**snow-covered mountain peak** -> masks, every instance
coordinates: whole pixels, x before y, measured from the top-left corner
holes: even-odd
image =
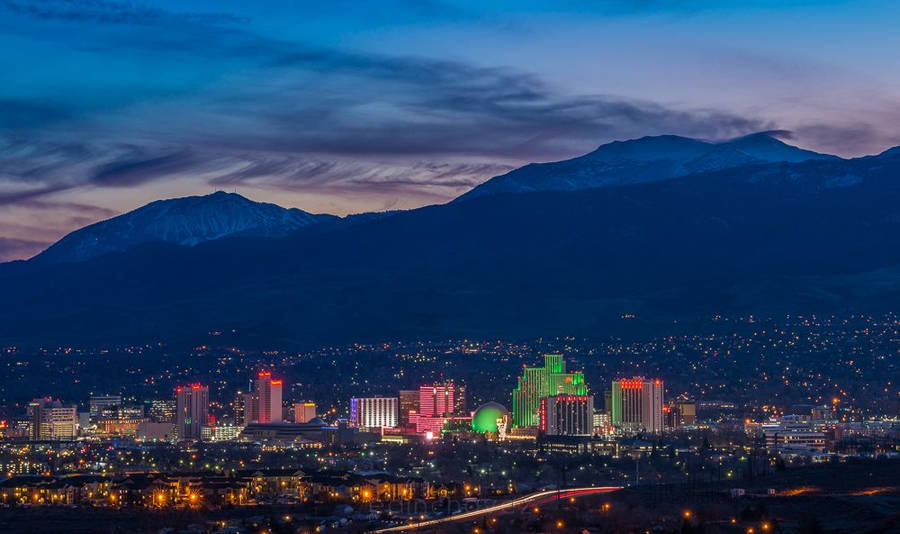
[[[333,217],[328,215],[314,215],[298,209],[286,209],[274,204],[255,202],[235,193],[218,191],[209,195],[185,197],[155,201],[135,210],[72,232],[33,259],[39,261],[54,262],[78,261],[114,252],[123,251],[139,245],[156,242],[191,246],[204,242],[236,235],[280,236]]]

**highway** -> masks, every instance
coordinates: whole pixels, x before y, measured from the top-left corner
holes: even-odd
[[[422,521],[399,526],[386,528],[372,531],[376,533],[397,532],[411,531],[422,528],[433,527],[446,523],[476,519],[488,515],[530,505],[553,501],[557,499],[565,499],[584,495],[608,493],[622,489],[622,487],[613,487],[595,487],[571,488],[559,490],[551,490],[534,493],[506,502],[485,508],[470,511],[437,519]]]

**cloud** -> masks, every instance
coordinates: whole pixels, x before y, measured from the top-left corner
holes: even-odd
[[[377,190],[390,187],[401,186],[412,188],[447,188],[453,190],[473,187],[488,177],[507,172],[512,166],[493,163],[455,163],[421,162],[411,164],[366,162],[333,160],[328,161],[310,158],[279,157],[274,159],[252,161],[248,160],[242,163],[239,169],[223,173],[208,182],[212,185],[221,186],[262,185],[296,191],[310,190],[339,192],[350,190],[360,192]]]
[[[215,185],[243,185],[345,194],[417,187],[439,201],[523,162],[565,158],[586,152],[602,142],[657,133],[671,133],[717,139],[772,128],[768,122],[711,109],[678,109],[651,102],[604,95],[572,95],[558,90],[534,74],[513,69],[413,56],[395,56],[310,47],[264,39],[239,30],[240,42],[254,44],[243,51],[258,67],[232,76],[205,90],[161,100],[140,101],[114,114],[101,114],[79,121],[78,136],[58,134],[48,141],[37,134],[21,135],[0,146],[0,179],[31,186],[0,194],[0,203],[18,202],[81,187],[132,187],[163,180],[203,180]],[[216,45],[228,50],[228,41]]]
[[[26,200],[18,202],[18,206],[39,210],[46,210],[50,211],[63,212],[67,211],[76,214],[71,217],[72,220],[87,218],[93,220],[112,217],[118,214],[118,211],[98,206],[76,202],[58,201],[35,199]]]
[[[185,148],[166,154],[149,157],[141,151],[137,154],[118,158],[111,162],[100,166],[86,179],[90,184],[99,186],[122,187],[128,187],[164,178],[171,175],[190,170],[198,163],[190,150]]]
[[[793,131],[781,129],[781,130],[775,129],[777,130],[770,130],[758,132],[758,134],[762,135],[766,135],[774,138],[787,141],[788,140],[792,140],[796,137]]]
[[[673,133],[710,138],[725,138],[773,127],[771,123],[711,109],[676,109],[651,102],[604,95],[571,95],[556,90],[535,75],[504,68],[482,67],[461,62],[310,49],[288,54],[267,64],[267,69],[229,82],[227,94],[213,91],[180,103],[172,103],[166,114],[199,113],[203,118],[179,130],[178,125],[168,124],[185,143],[215,145],[228,148],[344,155],[389,156],[487,156],[529,161],[571,156],[613,139],[657,133]]]
[[[883,150],[900,144],[900,135],[895,131],[885,132],[871,123],[856,121],[847,121],[849,122],[832,124],[820,123],[802,124],[794,128],[796,134],[815,146],[832,153],[851,156],[872,151],[872,147],[879,147]],[[900,121],[900,112],[895,118]],[[876,153],[881,151],[876,149]]]
[[[101,137],[128,139],[140,131],[144,142],[164,144],[171,139],[176,144],[220,150],[272,151],[340,155],[429,157],[434,156],[498,157],[513,162],[567,157],[611,139],[655,133],[674,133],[711,138],[729,137],[771,127],[769,123],[716,110],[671,108],[656,103],[605,95],[566,94],[530,72],[427,57],[389,55],[306,45],[259,35],[248,26],[228,26],[242,18],[218,14],[181,13],[124,2],[52,0],[35,7],[17,1],[6,3],[6,8],[37,19],[87,20],[109,24],[164,25],[166,30],[153,29],[91,35],[86,41],[102,50],[138,47],[145,53],[181,60],[183,53],[208,57],[211,64],[229,63],[219,83],[193,91],[177,92],[164,99],[153,93],[112,115],[102,109],[79,125]],[[157,155],[144,161],[112,163],[110,168],[100,168],[89,181],[111,185],[149,181],[152,173],[171,174],[180,165],[196,165],[190,154]],[[47,109],[47,120],[68,118],[74,111]],[[438,1],[420,9],[441,11],[453,7]],[[36,111],[42,109],[37,101],[31,104]]]
[[[130,2],[122,2],[110,0],[41,0],[41,2],[22,2],[14,0],[5,0],[0,3],[0,8],[20,15],[43,20],[60,20],[70,22],[91,22],[107,24],[122,24],[165,25],[176,23],[230,24],[247,22],[247,18],[225,13],[174,12]]]
[[[121,2],[96,0],[85,2],[52,0],[35,9],[14,1],[6,7],[32,17],[68,20],[73,18],[113,24],[164,25],[166,30],[137,28],[126,33],[93,33],[84,45],[105,51],[138,48],[142,54],[153,54],[182,61],[185,53],[224,70],[219,82],[193,91],[174,92],[163,99],[156,91],[111,115],[102,109],[83,122],[100,136],[130,135],[136,131],[150,132],[151,141],[161,143],[171,137],[186,145],[217,145],[221,148],[383,156],[473,155],[532,160],[563,157],[615,138],[653,133],[675,133],[719,138],[743,134],[772,126],[761,121],[715,110],[674,109],[655,103],[605,95],[566,94],[532,73],[509,68],[426,57],[380,54],[310,45],[260,35],[247,25],[228,25],[242,18],[216,14],[189,14]],[[454,7],[439,2],[416,8],[440,12]],[[56,110],[57,119],[67,118],[66,109]]]
[[[18,191],[0,192],[0,206],[10,204],[20,204],[68,189],[68,186],[63,184],[55,184],[53,185],[46,185],[39,187]]]

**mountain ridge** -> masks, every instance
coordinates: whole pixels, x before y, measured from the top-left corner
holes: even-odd
[[[114,252],[121,252],[145,243],[159,242],[190,246],[203,242],[243,234],[273,237],[338,218],[331,215],[315,215],[296,208],[284,208],[275,204],[256,202],[235,193],[219,191],[208,195],[181,197],[154,201],[129,212],[87,226],[70,233],[34,257],[29,261],[53,263],[79,261]]]
[[[794,147],[776,139],[773,132],[760,132],[717,143],[673,135],[646,136],[636,139],[606,143],[588,154],[557,162],[530,164],[485,182],[450,202],[461,201],[486,194],[560,190],[569,191],[649,182],[743,166],[779,162],[799,162],[809,160],[834,160],[839,158]],[[316,215],[294,208],[284,208],[275,204],[256,202],[236,194],[219,191],[208,195],[157,200],[115,217],[75,230],[29,260],[36,263],[80,261],[113,252],[123,251],[145,243],[162,242],[190,246],[203,242],[244,234],[266,237],[275,237],[328,222],[355,224],[370,219],[390,216],[396,213],[364,213],[341,218],[326,214]]]
[[[615,141],[602,145],[590,153],[571,159],[545,163],[532,163],[486,181],[456,199],[465,200],[485,194],[514,193],[533,191],[572,191],[670,179],[700,172],[710,172],[753,164],[782,163],[795,163],[814,160],[840,160],[837,156],[810,151],[789,145],[776,138],[773,132],[760,132],[725,141],[712,142],[674,135],[647,136],[625,141]]]
[[[888,151],[880,156],[750,165],[616,187],[574,191],[537,191],[511,195],[490,195],[341,224],[322,224],[277,238],[236,235],[188,246],[149,242],[133,249],[69,264],[16,264],[0,270],[0,290],[8,305],[0,310],[0,339],[54,341],[154,340],[217,329],[273,325],[296,340],[311,343],[452,335],[517,336],[594,334],[619,327],[622,312],[663,322],[708,314],[865,310],[894,307],[900,298],[900,152]]]

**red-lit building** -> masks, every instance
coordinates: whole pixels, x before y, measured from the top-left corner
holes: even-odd
[[[254,394],[257,402],[257,407],[256,414],[257,418],[255,422],[262,423],[278,423],[283,421],[282,394],[283,382],[279,379],[273,379],[270,371],[260,371],[255,382]]]

